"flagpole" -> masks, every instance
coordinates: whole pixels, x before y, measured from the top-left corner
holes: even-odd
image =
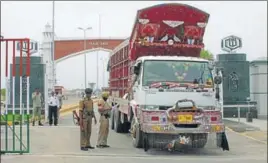
[[[54,89],[55,83],[55,78],[56,80],[55,73],[56,73],[55,70],[55,1],[53,1],[52,21],[52,58],[51,56],[52,60],[52,90],[55,91]]]

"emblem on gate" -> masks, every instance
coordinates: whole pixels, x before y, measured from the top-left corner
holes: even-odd
[[[229,81],[228,86],[230,91],[237,92],[238,90],[239,83],[239,79],[238,75],[234,72],[233,72],[229,74]]]
[[[234,52],[240,48],[242,47],[242,39],[236,36],[232,35],[227,37],[226,37],[222,39],[221,43],[221,47],[223,51],[225,51],[229,53]]]

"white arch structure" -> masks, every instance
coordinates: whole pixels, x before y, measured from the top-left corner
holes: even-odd
[[[63,61],[76,56],[86,53],[88,53],[96,51],[103,51],[111,53],[113,50],[104,48],[93,48],[91,49],[85,50],[70,54],[68,54],[65,56],[56,60],[55,61],[56,64]]]

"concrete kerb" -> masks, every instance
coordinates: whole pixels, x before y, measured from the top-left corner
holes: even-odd
[[[78,104],[74,104],[74,105],[64,108],[59,111],[60,115],[62,112],[63,114],[74,110],[78,108],[80,106]],[[93,102],[96,103],[97,101],[97,99],[94,99]]]
[[[237,132],[230,128],[226,126],[225,128],[231,132],[235,133],[236,134],[247,138],[258,142],[264,144],[268,145],[267,144],[267,142],[265,141],[259,140],[251,136],[249,136],[244,132],[245,133],[241,133]]]
[[[79,107],[78,103],[77,105],[71,106],[67,108],[62,109],[58,112],[61,113],[59,114],[69,112],[73,110],[74,110]]]

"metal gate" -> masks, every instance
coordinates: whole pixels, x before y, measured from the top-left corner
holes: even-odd
[[[29,123],[30,119],[29,104],[30,95],[29,91],[30,61],[30,39],[26,38],[22,39],[6,39],[1,36],[1,59],[5,59],[5,69],[6,89],[5,102],[1,103],[1,154],[10,153],[17,153],[21,154],[25,153],[29,153],[30,142]],[[15,81],[19,79],[19,91],[15,91]],[[22,101],[23,98],[26,98],[26,110]],[[22,94],[24,87],[26,89],[26,93]],[[15,94],[20,94],[16,97],[20,98],[15,100]],[[16,46],[18,51],[18,55],[16,55]],[[19,68],[17,70],[16,65],[19,64]],[[16,58],[20,58],[17,60],[18,64],[16,62]],[[26,80],[24,81],[23,77],[26,77]],[[9,66],[10,62],[13,65]]]

